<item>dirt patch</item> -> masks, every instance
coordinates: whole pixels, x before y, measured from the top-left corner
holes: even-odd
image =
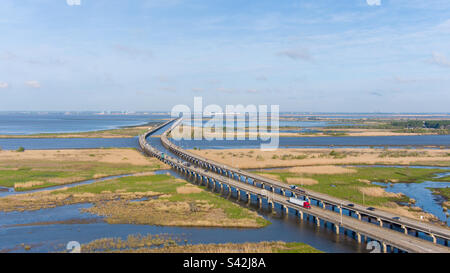
[[[147,165],[150,163],[156,163],[157,159],[146,157],[134,149],[73,149],[71,150],[27,150],[20,153],[13,151],[0,151],[0,162],[4,161],[19,160],[40,160],[44,159],[50,161],[92,161],[108,163],[126,163],[134,165]]]
[[[44,182],[40,181],[28,181],[30,182],[16,183],[14,185],[15,190],[21,190],[31,188],[35,186],[39,186],[44,184]]]
[[[181,194],[185,194],[198,193],[203,191],[202,189],[195,186],[187,185],[185,186],[181,186],[176,188],[177,193]]]
[[[377,197],[393,197],[398,198],[402,197],[402,194],[400,193],[392,193],[386,192],[383,188],[377,187],[360,187],[359,190],[360,192],[365,194],[365,195]]]
[[[358,179],[356,180],[362,183],[369,184],[371,184],[371,181],[366,179]]]
[[[319,183],[317,180],[309,178],[291,177],[289,177],[285,179],[289,184],[304,185],[314,185]]]
[[[298,167],[294,167],[289,169],[289,172],[293,173],[302,174],[339,174],[352,173],[356,173],[357,171],[353,169],[336,166],[328,165],[324,165],[326,166],[312,166]]]
[[[416,207],[411,207],[413,208],[397,205],[396,203],[390,202],[391,203],[387,206],[375,206],[378,208],[385,211],[398,215],[414,219],[419,220],[426,222],[436,222],[439,220],[435,215],[422,211],[420,208]]]

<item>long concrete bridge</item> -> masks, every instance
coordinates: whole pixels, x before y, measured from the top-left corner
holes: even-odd
[[[417,223],[412,219],[403,219],[401,224],[395,223],[394,216],[381,211],[367,213],[361,205],[348,206],[349,202],[321,194],[303,191],[294,191],[279,181],[271,180],[203,158],[197,156],[184,150],[170,142],[166,137],[182,120],[170,120],[139,137],[140,146],[146,154],[153,156],[190,178],[195,182],[206,186],[214,191],[227,192],[230,197],[233,193],[239,199],[244,199],[248,202],[256,201],[261,208],[265,203],[273,210],[277,204],[286,214],[293,212],[302,219],[308,219],[314,221],[318,226],[322,225],[333,228],[338,235],[341,231],[346,235],[354,237],[358,242],[373,240],[380,242],[382,252],[393,252],[395,249],[408,252],[450,252],[447,246],[449,237],[448,230],[432,225],[424,223]],[[180,158],[170,156],[147,143],[147,137],[172,122],[174,122],[170,129],[164,132],[160,137],[164,147]],[[309,201],[315,199],[318,206],[314,206],[309,210],[288,201],[291,195]],[[417,236],[419,231],[413,228],[418,225],[423,230],[425,225],[430,228],[426,230],[427,234],[432,234],[431,240],[425,240]],[[437,236],[444,238],[443,245],[437,243]],[[344,209],[348,209],[349,215],[342,214]],[[405,232],[396,231],[396,226]],[[194,164],[186,164],[185,160]]]

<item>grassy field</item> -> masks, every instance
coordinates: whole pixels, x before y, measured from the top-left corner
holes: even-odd
[[[36,150],[19,153],[10,151],[0,151],[0,186],[7,187],[15,187],[16,191],[20,191],[36,189],[82,181],[97,178],[122,174],[128,174],[152,171],[160,168],[161,164],[155,159],[146,158],[134,149],[91,149],[87,150],[68,150],[60,151],[54,150],[38,151]]]
[[[129,235],[126,240],[119,238],[105,238],[96,240],[81,246],[81,253],[109,252],[130,253],[321,253],[321,251],[303,243],[291,242],[293,243],[279,242],[237,243],[213,244],[190,244],[184,243],[167,235],[149,235],[144,236],[140,235]]]
[[[9,187],[15,187],[16,191],[30,190],[72,183],[97,178],[122,174],[127,174],[151,171],[159,168],[159,165],[147,166],[137,166],[129,164],[100,163],[96,162],[60,162],[56,164],[42,164],[39,162],[20,162],[20,165],[28,165],[28,167],[20,167],[14,170],[4,170],[0,171],[0,186]]]
[[[108,181],[52,192],[53,195],[63,194],[70,195],[84,195],[89,194],[100,195],[104,193],[126,193],[149,192],[159,196],[157,199],[151,199],[138,202],[129,202],[125,200],[117,200],[104,203],[98,201],[96,205],[86,211],[107,217],[107,223],[124,223],[158,225],[179,226],[221,226],[244,227],[262,227],[270,223],[255,213],[223,198],[216,194],[201,189],[182,180],[166,175],[151,175],[144,176],[124,177]]]
[[[394,201],[399,201],[406,202],[410,200],[405,196],[397,196],[386,194],[378,194],[379,190],[373,190],[374,194],[370,194],[370,190],[366,191],[363,199],[363,193],[362,188],[382,188],[379,186],[370,184],[370,182],[412,183],[424,181],[439,180],[433,178],[434,174],[443,171],[438,169],[399,168],[379,167],[360,167],[356,168],[349,168],[357,171],[355,172],[332,174],[306,174],[290,172],[285,170],[276,170],[264,172],[256,172],[259,174],[264,175],[268,174],[277,178],[281,181],[288,183],[289,178],[293,178],[302,177],[316,180],[319,183],[312,185],[303,185],[305,188],[361,204],[372,205],[382,206]]]

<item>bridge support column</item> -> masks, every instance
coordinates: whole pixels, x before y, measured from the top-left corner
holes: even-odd
[[[361,220],[361,214],[358,212],[356,212],[356,214],[358,218],[358,220]]]
[[[248,192],[247,197],[247,204],[251,204],[251,196]]]
[[[215,192],[216,185],[216,181],[214,180],[211,182],[213,183],[213,187],[212,188],[213,192]]]
[[[322,200],[322,208],[325,209],[326,209],[326,205]]]
[[[316,215],[315,220],[316,218],[316,223],[317,227],[320,227],[320,217],[319,219]]]
[[[220,192],[222,195],[223,191],[223,184],[221,183],[219,184],[220,188]]]
[[[356,234],[356,238],[358,243],[361,243],[361,234],[357,232]]]
[[[383,253],[387,253],[387,246],[385,242],[380,243],[382,244],[382,251]]]
[[[262,198],[257,198],[258,206],[258,208],[261,208],[262,206]]]
[[[338,224],[334,224],[335,228],[335,231],[338,236],[340,232],[340,228]]]
[[[298,213],[300,220],[303,220],[303,212],[299,210]]]
[[[283,206],[285,215],[288,215],[288,207],[287,206]]]
[[[430,234],[430,236],[432,239],[434,244],[437,244],[437,240],[435,235],[434,234]]]
[[[380,227],[383,227],[383,223],[381,219],[379,218],[377,218],[377,220],[379,223]]]
[[[237,200],[240,201],[240,189],[237,189]]]

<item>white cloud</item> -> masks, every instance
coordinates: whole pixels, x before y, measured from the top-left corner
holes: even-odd
[[[268,79],[266,76],[262,75],[257,77],[256,76],[256,80],[261,81],[267,81]]]
[[[441,66],[446,67],[450,67],[450,60],[444,55],[440,53],[434,52],[432,53],[432,57],[429,61],[430,63]]]
[[[276,54],[279,56],[284,56],[294,60],[299,60],[308,61],[312,60],[312,57],[307,49],[298,49],[294,50],[287,50],[281,51]]]
[[[5,82],[0,82],[0,89],[4,89],[9,87],[9,84]]]
[[[114,48],[117,51],[127,55],[132,58],[135,59],[143,58],[144,59],[148,59],[153,57],[153,52],[147,49],[140,49],[124,45],[122,45],[118,44],[120,45],[115,45]]]
[[[30,87],[35,88],[40,88],[41,86],[40,82],[33,80],[29,80],[31,81],[26,81],[25,84]]]
[[[381,4],[381,0],[366,0],[367,4],[370,6],[380,6]]]

